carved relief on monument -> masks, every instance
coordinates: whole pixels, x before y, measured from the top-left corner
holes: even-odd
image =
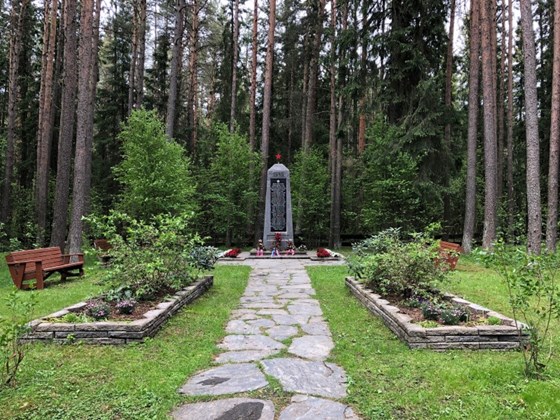
[[[286,178],[271,178],[270,183],[270,195],[271,227],[271,231],[276,232],[282,232],[286,231]]]

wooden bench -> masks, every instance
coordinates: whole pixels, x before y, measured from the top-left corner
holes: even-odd
[[[63,255],[59,247],[51,247],[37,249],[12,252],[5,257],[7,262],[12,279],[17,288],[22,289],[28,289],[34,283],[25,281],[35,279],[37,289],[43,289],[45,280],[53,274],[59,272],[63,281],[68,277],[83,275],[83,265],[84,263],[83,254],[75,254]],[[73,256],[77,261],[71,261]],[[77,274],[74,270],[78,270]]]
[[[459,255],[464,252],[463,248],[458,244],[444,241],[440,241],[439,248],[439,255],[441,260],[445,261],[448,266],[450,270],[454,270],[456,266],[459,259]]]
[[[107,239],[95,239],[93,243],[94,247],[98,252],[98,257],[103,266],[107,266],[111,257],[109,254],[109,250],[112,249],[112,245],[110,243]]]

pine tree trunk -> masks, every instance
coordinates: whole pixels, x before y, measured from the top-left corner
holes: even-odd
[[[170,66],[170,82],[166,118],[166,133],[169,138],[173,138],[174,134],[179,84],[179,78],[182,60],[184,22],[185,0],[177,0],[176,9],[175,20],[174,39],[172,51],[172,56]]]
[[[467,167],[466,188],[465,211],[462,245],[466,253],[470,253],[472,249],[472,244],[474,236],[476,216],[476,152],[478,123],[479,101],[480,52],[480,0],[471,0],[470,48],[469,91],[467,149]]]
[[[482,246],[486,249],[491,249],[496,238],[497,222],[497,155],[496,132],[496,95],[494,88],[495,84],[493,79],[495,74],[493,67],[494,62],[492,38],[493,24],[494,20],[491,14],[492,5],[483,1],[481,5],[482,33],[482,39],[481,43],[482,53],[482,76],[484,111],[484,156],[485,178],[485,194],[484,225]]]
[[[254,6],[252,28],[252,51],[251,74],[250,101],[249,108],[250,106],[249,136],[249,142],[251,151],[254,151],[256,146],[256,100],[257,78],[257,62],[258,46],[257,42],[258,38],[258,0],[254,0]]]
[[[331,34],[330,45],[331,49],[330,60],[330,99],[329,122],[329,172],[331,179],[331,184],[330,188],[331,192],[330,224],[329,237],[329,246],[334,248],[335,242],[339,242],[335,236],[334,228],[336,208],[335,207],[335,197],[337,193],[336,188],[336,166],[337,158],[336,153],[337,149],[336,134],[336,93],[335,89],[336,85],[336,21],[337,5],[336,0],[331,0]]]
[[[58,145],[57,172],[55,195],[53,210],[53,221],[51,239],[51,246],[58,246],[63,250],[67,231],[68,204],[72,156],[72,147],[75,123],[77,79],[77,25],[76,21],[77,5],[77,0],[65,0],[63,15],[64,47],[64,67],[62,99]]]
[[[505,88],[505,63],[506,59],[505,48],[506,38],[505,25],[506,9],[505,0],[502,0],[502,8],[501,43],[500,66],[498,85],[497,118],[497,131],[498,165],[497,181],[498,187],[498,197],[501,203],[503,195],[504,175],[504,158],[505,130],[504,116]]]
[[[507,178],[508,200],[508,237],[513,241],[515,221],[515,197],[513,171],[513,154],[514,150],[513,143],[513,9],[513,0],[509,0],[508,3],[508,88],[507,123]]]
[[[6,161],[4,171],[4,180],[2,188],[2,196],[0,206],[0,222],[7,223],[9,219],[12,205],[11,194],[11,185],[13,181],[14,174],[16,142],[17,138],[17,115],[19,104],[20,89],[19,82],[19,59],[22,49],[22,45],[24,22],[27,8],[31,0],[13,0],[10,15],[9,63],[8,76],[8,107]]]
[[[132,51],[130,70],[129,101],[129,114],[134,109],[141,107],[143,99],[144,71],[145,63],[145,47],[146,29],[147,7],[146,0],[133,0],[133,28]]]
[[[362,95],[359,101],[358,133],[358,153],[360,154],[364,152],[366,145],[366,100],[368,81],[367,57],[368,47],[369,28],[367,11],[368,3],[364,1],[362,4],[362,34],[361,38],[362,45],[360,71],[361,71]]]
[[[527,214],[528,218],[527,235],[527,243],[528,251],[534,254],[539,254],[541,247],[541,202],[539,173],[540,168],[538,124],[537,87],[535,47],[535,40],[532,15],[531,0],[520,0],[520,4],[523,45],[524,67],[525,124],[526,128],[527,154],[527,171],[526,175],[527,195]]]
[[[554,28],[552,86],[551,109],[550,143],[549,158],[548,189],[548,209],[546,239],[547,249],[551,252],[555,252],[557,239],[558,209],[558,177],[559,155],[560,131],[560,0],[555,0],[554,15]]]
[[[314,133],[315,116],[317,103],[317,88],[319,68],[319,56],[321,48],[321,43],[323,28],[323,16],[326,0],[319,0],[319,5],[316,20],[315,32],[312,46],[310,63],[309,64],[309,77],[307,95],[307,107],[306,112],[305,131],[304,150],[309,150],[313,143]]]
[[[96,5],[93,0],[83,0],[81,4],[80,29],[78,52],[79,71],[78,78],[76,135],[76,146],[74,162],[74,173],[72,209],[68,239],[69,253],[81,252],[83,224],[82,218],[86,212],[87,200],[86,196],[89,184],[88,171],[90,167],[92,139],[87,136],[91,136],[90,127],[90,120],[93,120],[93,110],[95,65],[96,55],[94,51],[95,44],[94,39],[94,25]]]
[[[200,10],[198,4],[198,0],[193,0],[192,5],[192,21],[189,46],[189,79],[188,106],[187,104],[189,118],[190,138],[190,146],[193,156],[196,154],[197,136],[197,102],[198,80],[197,76],[198,64],[198,47],[199,25],[199,14]]]
[[[269,149],[271,114],[272,82],[274,55],[276,16],[276,0],[270,0],[269,5],[269,27],[267,41],[267,49],[265,61],[265,77],[264,82],[263,105],[262,139],[261,144],[261,167],[259,197],[259,208],[257,225],[255,243],[263,237],[266,188],[267,168]]]
[[[229,128],[230,132],[233,132],[235,128],[235,124],[237,101],[237,67],[239,48],[238,42],[239,34],[239,19],[238,14],[239,4],[239,0],[232,0],[232,9],[233,7],[232,16],[232,47],[233,51],[232,58],[231,104],[230,111],[230,121]]]
[[[56,35],[58,0],[44,0],[45,18],[43,36],[43,43],[41,77],[41,82],[39,98],[39,119],[37,137],[37,161],[35,201],[37,220],[37,244],[41,247],[45,242],[45,236],[47,224],[47,218],[49,183],[49,167],[52,142],[54,105],[53,101],[54,81],[54,72],[56,41]]]

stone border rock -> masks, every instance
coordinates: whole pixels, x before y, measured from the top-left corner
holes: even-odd
[[[528,341],[528,332],[524,332],[520,335],[516,326],[516,321],[501,314],[450,294],[446,294],[445,298],[459,305],[468,307],[471,311],[488,316],[492,316],[502,320],[502,325],[481,325],[472,327],[456,326],[446,326],[434,328],[426,328],[411,322],[411,317],[400,312],[398,308],[392,305],[386,300],[374,293],[352,278],[347,276],[345,283],[352,293],[374,314],[380,317],[386,325],[403,341],[412,349],[426,349],[439,350],[458,349],[481,350],[485,349],[498,350],[508,350],[520,348],[520,342]],[[527,328],[525,324],[517,323],[522,329]]]
[[[75,341],[90,344],[125,344],[144,341],[144,339],[155,335],[165,322],[185,305],[193,301],[207,291],[213,284],[213,276],[207,276],[202,279],[183,289],[167,300],[158,304],[156,308],[145,313],[142,319],[131,321],[100,321],[88,323],[69,323],[47,322],[48,318],[59,318],[71,312],[76,312],[85,306],[87,302],[81,302],[51,314],[30,322],[31,331],[20,339],[24,342],[43,342],[66,343]]]

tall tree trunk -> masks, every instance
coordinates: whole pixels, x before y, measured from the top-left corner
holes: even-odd
[[[539,173],[540,169],[538,122],[537,90],[535,44],[532,15],[531,0],[520,0],[520,5],[523,45],[524,67],[525,124],[526,128],[527,154],[527,171],[526,175],[527,193],[527,214],[528,218],[527,237],[527,243],[528,251],[539,255],[541,247],[541,202]]]
[[[58,246],[63,250],[67,231],[68,204],[72,157],[72,147],[75,123],[75,119],[77,80],[77,25],[76,21],[77,5],[77,0],[65,0],[63,14],[64,52],[63,56],[64,64],[63,87],[58,146],[57,173],[54,204],[53,209],[53,220],[51,238],[51,246]]]
[[[174,135],[175,122],[177,111],[177,104],[179,85],[179,78],[182,60],[184,23],[185,0],[177,0],[176,4],[175,19],[174,39],[172,51],[172,56],[170,66],[170,83],[168,100],[166,118],[166,134],[171,139]]]
[[[198,67],[198,48],[199,26],[199,10],[198,0],[192,0],[192,21],[189,46],[189,76],[188,109],[190,133],[190,146],[193,156],[196,154],[197,138],[197,111],[197,103],[198,81],[197,75]]]
[[[482,2],[481,6],[482,32],[482,40],[481,44],[482,52],[482,71],[483,91],[484,113],[484,151],[485,183],[485,199],[484,222],[483,240],[482,245],[484,249],[491,249],[496,238],[497,222],[497,155],[496,132],[496,95],[494,79],[495,72],[493,68],[494,64],[492,37],[493,25],[494,20],[491,14],[492,5],[488,3]]]
[[[509,0],[508,3],[508,89],[507,120],[507,179],[508,201],[508,237],[513,241],[515,221],[515,197],[513,171],[513,154],[514,150],[513,143],[513,0]]]
[[[560,0],[555,0],[554,15],[554,26],[553,33],[554,37],[553,52],[552,88],[551,107],[550,147],[549,154],[548,195],[548,209],[546,239],[547,249],[551,252],[555,252],[557,239],[558,209],[558,177],[559,155],[560,131]]]
[[[10,20],[9,58],[8,81],[8,111],[6,161],[4,171],[4,180],[2,188],[2,197],[0,205],[0,221],[5,223],[9,220],[12,203],[11,196],[11,186],[14,174],[16,141],[17,141],[17,112],[19,105],[20,86],[19,85],[19,59],[22,49],[23,32],[25,15],[30,2],[30,0],[12,0]]]
[[[306,119],[307,99],[308,101],[307,95],[309,76],[309,63],[305,56],[306,44],[306,40],[304,40],[304,46],[303,48],[304,52],[303,75],[302,89],[301,112],[301,139],[302,149],[305,145],[306,125]]]
[[[239,4],[239,0],[232,0],[232,35],[233,33],[232,42],[232,47],[233,51],[232,58],[232,68],[231,91],[230,123],[229,128],[230,132],[233,132],[235,128],[235,124],[237,101],[237,67],[239,48],[238,42],[239,34],[239,19],[238,14]]]
[[[258,38],[258,0],[254,0],[254,6],[252,26],[252,50],[251,73],[250,100],[250,105],[249,103],[250,110],[249,133],[249,142],[251,151],[254,151],[256,146],[256,100],[257,78],[257,62],[258,46],[257,42]]]
[[[470,54],[468,110],[467,165],[465,212],[462,245],[466,253],[471,253],[475,228],[476,214],[476,152],[478,123],[479,101],[480,52],[480,0],[471,0],[470,46]]]
[[[147,0],[133,0],[133,28],[132,51],[130,70],[129,97],[129,113],[134,109],[141,107],[143,99],[144,71],[145,63],[145,44],[146,32],[147,4]]]
[[[95,34],[94,23],[96,19],[95,13],[98,0],[83,0],[81,4],[80,29],[80,34],[78,50],[78,60],[79,66],[77,104],[76,139],[76,148],[74,162],[74,175],[72,209],[68,240],[69,252],[74,253],[80,252],[82,243],[83,222],[82,218],[85,214],[87,203],[87,191],[89,183],[89,175],[88,170],[90,166],[92,141],[90,128],[90,120],[93,120],[93,107],[95,78],[95,65],[96,55],[94,38]]]
[[[505,28],[506,10],[505,0],[502,0],[501,37],[500,69],[499,73],[497,101],[497,137],[498,159],[498,171],[497,175],[498,195],[499,200],[501,201],[503,195],[504,175],[504,155],[505,133],[504,113],[505,79],[505,68],[506,56],[505,52],[506,34]]]
[[[311,52],[311,57],[309,65],[309,77],[307,95],[307,102],[305,130],[304,150],[308,150],[313,143],[314,133],[315,116],[317,103],[317,88],[319,68],[319,56],[321,48],[321,43],[323,28],[323,16],[326,0],[318,0],[318,12],[316,18],[315,32]]]
[[[336,231],[335,226],[336,220],[340,209],[337,205],[336,195],[338,194],[336,182],[337,154],[337,137],[336,104],[336,31],[337,9],[337,4],[336,0],[331,0],[331,37],[330,41],[331,45],[330,66],[330,101],[329,124],[329,171],[331,179],[331,198],[330,219],[329,242],[329,247],[338,247],[340,244],[340,231]]]
[[[262,238],[264,227],[264,220],[266,188],[267,168],[269,150],[271,116],[272,82],[274,56],[276,17],[276,0],[269,0],[269,27],[267,39],[267,49],[265,61],[265,77],[264,82],[263,105],[262,137],[261,144],[261,171],[260,178],[258,219],[255,242]]]
[[[35,200],[37,220],[37,236],[36,241],[40,246],[44,245],[47,220],[50,154],[52,143],[54,105],[53,101],[54,81],[54,73],[58,0],[45,0],[44,5],[45,20],[44,24],[40,95],[39,96],[39,119],[37,137],[37,162]]]
[[[365,1],[362,4],[362,34],[361,38],[362,45],[360,69],[361,73],[362,95],[359,100],[358,135],[358,153],[360,154],[364,152],[366,144],[366,103],[368,80],[368,71],[367,67],[368,59],[368,41],[369,31],[368,10],[369,2]]]

